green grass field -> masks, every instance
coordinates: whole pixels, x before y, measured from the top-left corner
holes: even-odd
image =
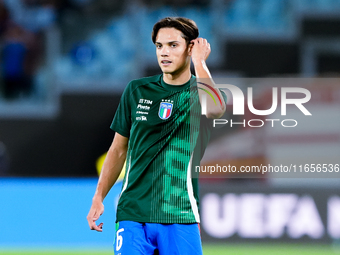
[[[262,245],[254,244],[255,245],[247,244],[241,245],[203,245],[203,251],[204,255],[271,255],[340,255],[340,246],[336,249],[329,246],[319,245],[290,245],[284,244],[280,245],[268,244],[267,245],[261,244]],[[57,251],[43,250],[33,251],[35,250],[25,251],[18,251],[0,250],[0,255],[113,255],[113,251],[71,251],[63,250]]]

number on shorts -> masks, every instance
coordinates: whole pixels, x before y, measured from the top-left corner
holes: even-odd
[[[124,228],[120,229],[119,229],[116,234],[116,251],[119,251],[121,249],[123,242],[123,237],[119,234],[124,231]]]

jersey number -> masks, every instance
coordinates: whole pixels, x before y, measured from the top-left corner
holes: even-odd
[[[124,228],[120,229],[119,229],[116,234],[117,235],[116,238],[116,251],[119,251],[121,249],[123,242],[123,237],[119,234],[124,231]]]

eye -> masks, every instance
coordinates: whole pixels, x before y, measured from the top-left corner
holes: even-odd
[[[171,47],[173,48],[177,47],[177,44],[172,44]]]
[[[157,44],[156,47],[158,49],[160,49],[162,46],[163,45]]]

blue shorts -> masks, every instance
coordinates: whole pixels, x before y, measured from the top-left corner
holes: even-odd
[[[116,232],[114,246],[115,255],[169,255],[203,255],[199,226],[197,223],[191,224],[170,224],[148,223],[141,223],[130,221],[121,221],[116,224]]]

